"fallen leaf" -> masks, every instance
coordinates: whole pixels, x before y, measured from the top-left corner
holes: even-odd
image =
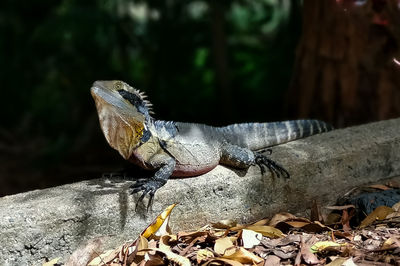
[[[259,233],[260,233],[264,236],[272,238],[276,238],[283,237],[284,235],[279,229],[269,226],[264,226],[250,225],[245,228]]]
[[[275,214],[271,219],[269,223],[269,226],[275,227],[278,223],[285,221],[289,219],[293,219],[297,217],[292,214],[284,212],[281,213]]]
[[[234,242],[238,239],[235,237],[222,237],[224,238],[220,238],[215,241],[214,250],[217,254],[224,255],[226,251],[234,246],[233,242]],[[234,252],[234,250],[230,252],[230,253]]]
[[[235,252],[229,255],[224,255],[223,258],[227,259],[231,259],[237,261],[241,263],[259,263],[263,261],[263,259],[259,257],[247,250],[242,247],[240,247],[236,249]]]
[[[338,257],[337,258],[333,260],[333,261],[326,265],[327,266],[340,266],[344,265],[344,264],[348,259],[349,258]]]
[[[328,206],[324,207],[327,209],[334,210],[343,210],[351,208],[355,208],[355,206],[353,205],[345,205],[341,206]]]
[[[269,266],[280,266],[280,263],[281,259],[277,256],[273,255],[269,255],[265,258],[264,265]]]
[[[212,224],[213,227],[219,229],[228,229],[236,226],[237,224],[237,222],[233,220],[228,219],[226,220],[222,220],[216,223]]]
[[[395,204],[391,207],[394,211],[399,212],[400,210],[400,202],[399,202]]]
[[[203,265],[206,266],[211,264],[214,265],[222,265],[239,266],[243,266],[243,264],[237,261],[224,258],[215,258],[210,260],[206,263]],[[216,264],[214,263],[219,263],[217,262],[222,262],[222,264]]]
[[[385,190],[392,189],[387,186],[382,184],[373,184],[375,185],[370,185],[367,187],[372,188],[373,188],[381,190]]]
[[[243,247],[247,249],[253,248],[255,246],[259,244],[262,238],[262,234],[260,233],[258,233],[252,230],[246,229],[244,229],[243,228],[241,237],[243,242]]]
[[[342,246],[341,244],[331,241],[320,241],[316,243],[310,248],[312,253],[316,253],[321,251],[328,247],[338,247]]]
[[[201,249],[196,252],[196,260],[198,264],[199,264],[204,261],[208,259],[213,258],[214,256],[213,252],[209,251],[211,250],[205,249]]]
[[[263,225],[267,225],[270,221],[271,220],[266,218],[261,220],[260,220],[252,224],[252,225],[256,226]]]
[[[191,264],[188,258],[178,255],[171,251],[162,250],[158,248],[149,248],[151,249],[147,249],[141,250],[145,252],[148,251],[156,251],[161,253],[165,255],[167,259],[181,266],[191,266]]]
[[[316,256],[311,252],[310,247],[306,244],[302,238],[301,239],[300,246],[300,250],[301,256],[303,259],[305,263],[310,264],[316,264],[320,263],[320,262]]]
[[[361,222],[360,227],[360,228],[364,228],[371,224],[376,220],[381,220],[385,219],[388,215],[394,212],[395,211],[391,208],[386,206],[379,206],[372,212]]]
[[[148,238],[153,235],[161,236],[162,235],[169,233],[167,229],[168,228],[168,224],[169,216],[172,210],[177,204],[172,204],[164,210],[164,212],[157,216],[155,220],[143,231],[141,235],[146,238]]]

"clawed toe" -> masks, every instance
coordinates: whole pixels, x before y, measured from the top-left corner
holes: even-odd
[[[131,189],[130,194],[134,194],[137,193],[142,192],[141,196],[138,199],[136,203],[135,210],[137,210],[139,203],[143,201],[144,197],[149,194],[149,198],[147,206],[147,210],[148,210],[153,200],[155,192],[161,187],[164,183],[154,179],[137,179],[135,183],[130,186]]]
[[[265,168],[268,168],[269,171],[274,174],[278,177],[282,176],[286,178],[289,178],[290,176],[286,169],[285,169],[281,166],[272,160],[261,154],[257,154],[255,159],[255,163],[260,167],[260,169],[263,176],[265,172]]]

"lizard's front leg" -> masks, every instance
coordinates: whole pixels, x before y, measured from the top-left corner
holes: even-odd
[[[289,173],[280,165],[263,154],[265,151],[271,154],[272,150],[267,149],[255,152],[245,148],[227,143],[223,145],[222,151],[221,164],[231,166],[237,168],[247,168],[253,165],[259,165],[262,175],[265,173],[265,168],[269,169],[273,173],[279,177],[281,175],[288,178],[290,177]]]
[[[154,156],[149,163],[156,169],[158,169],[152,178],[148,179],[141,179],[135,182],[131,187],[132,189],[131,194],[137,193],[141,191],[143,192],[139,198],[136,204],[136,209],[139,202],[141,202],[146,195],[149,194],[149,199],[148,203],[147,208],[149,208],[155,193],[158,189],[165,185],[167,181],[172,174],[175,168],[176,162],[172,157],[160,155],[158,156]]]

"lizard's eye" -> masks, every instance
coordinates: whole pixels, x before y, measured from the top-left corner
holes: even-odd
[[[114,87],[115,91],[116,89],[117,91],[122,89],[122,82],[118,81],[119,82],[115,82]]]

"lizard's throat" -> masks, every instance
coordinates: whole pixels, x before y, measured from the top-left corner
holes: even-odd
[[[110,146],[117,150],[121,155],[125,159],[129,159],[133,152],[140,144],[145,128],[145,124],[139,121],[136,121],[131,117],[118,113],[113,107],[105,105],[106,106],[97,106],[101,128]]]

